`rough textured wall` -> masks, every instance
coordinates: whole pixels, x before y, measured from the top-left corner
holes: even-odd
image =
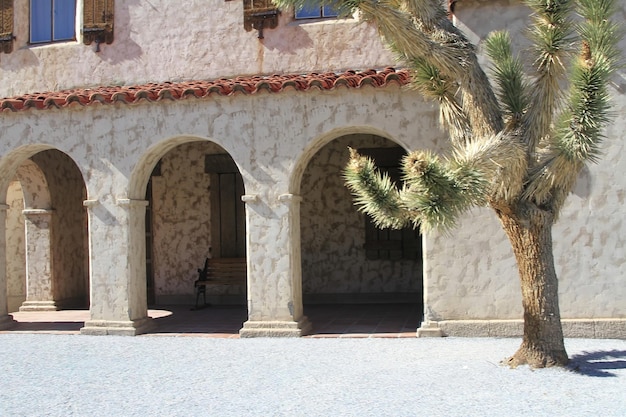
[[[0,84],[0,97],[35,92],[98,85],[124,85],[151,82],[208,79],[241,75],[341,70],[346,69],[378,68],[393,64],[393,59],[383,48],[374,27],[354,19],[328,19],[315,21],[293,21],[293,13],[287,10],[281,14],[279,28],[264,31],[265,39],[259,40],[257,31],[245,32],[243,24],[243,1],[187,0],[182,8],[179,2],[168,0],[153,0],[149,2],[133,0],[115,2],[115,40],[111,45],[101,44],[101,52],[94,52],[95,45],[84,45],[79,32],[77,41],[38,45],[29,45],[28,1],[15,1],[15,30],[16,40],[12,54],[0,54],[0,79],[11,79],[10,83]]]
[[[22,213],[24,209],[24,203],[21,185],[19,181],[13,180],[10,185],[7,194],[7,203],[9,207],[6,220],[6,237],[7,241],[6,246],[7,250],[6,261],[8,309],[9,312],[17,311],[21,305],[26,299],[26,279],[25,256],[25,232],[24,217]]]
[[[52,226],[52,239],[55,301],[62,307],[84,307],[88,305],[88,276],[85,259],[87,255],[86,238],[87,229],[86,212],[82,202],[86,199],[84,183],[80,172],[73,161],[64,153],[54,150],[37,153],[31,158],[45,174],[52,200],[53,217]]]
[[[209,249],[211,245],[211,226],[210,175],[205,172],[205,154],[226,153],[222,148],[208,141],[203,141],[180,145],[167,153],[161,160],[160,175],[152,177],[153,231],[153,251],[155,294],[157,303],[170,302],[179,302],[188,303],[194,290],[193,283],[198,277],[197,269],[202,267],[205,258],[209,256]],[[207,294],[222,294],[242,289],[221,286],[207,288]]]
[[[487,208],[473,210],[460,221],[455,229],[444,235],[436,231],[427,237],[425,251],[427,259],[425,270],[428,305],[432,320],[493,319],[506,319],[521,318],[522,311],[520,287],[514,258],[509,243],[494,214]]]
[[[528,27],[530,10],[519,0],[462,0],[454,3],[454,11],[453,22],[455,26],[462,30],[472,43],[479,46],[479,52],[482,52],[482,42],[487,34],[493,31],[507,29],[512,35],[512,44],[514,49],[518,51],[528,46],[528,40],[522,35]],[[480,57],[482,64],[488,64],[488,59],[482,53]]]
[[[342,171],[348,159],[348,146],[355,148],[373,148],[398,146],[389,140],[371,135],[347,135],[331,142],[318,151],[310,161],[302,179],[301,194],[303,199],[301,204],[302,272],[303,294],[366,294],[395,293],[421,293],[421,262],[408,260],[395,261],[366,259],[364,246],[365,242],[365,222],[364,215],[356,210],[352,202],[351,194],[344,184]],[[415,295],[415,301],[421,301],[421,295]]]

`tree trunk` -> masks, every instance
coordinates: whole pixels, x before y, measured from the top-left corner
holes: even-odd
[[[505,362],[513,367],[525,364],[535,367],[563,366],[567,364],[568,358],[564,345],[558,300],[558,280],[554,266],[551,230],[554,219],[553,213],[531,206],[525,206],[520,212],[506,213],[497,210],[498,216],[511,243],[517,262],[521,284],[522,299],[524,311],[524,332],[522,344],[516,353]]]

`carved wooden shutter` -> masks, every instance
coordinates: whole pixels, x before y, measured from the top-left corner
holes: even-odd
[[[13,51],[13,23],[14,19],[13,14],[13,0],[0,0],[0,52],[9,53]]]
[[[280,13],[277,7],[273,5],[272,0],[244,0],[244,27],[246,31],[250,31],[253,29],[258,30],[259,35],[258,36],[261,40],[263,37],[263,29],[273,29],[277,27],[278,23],[278,16]]]
[[[84,44],[88,45],[94,42],[101,43],[112,44],[114,37],[114,0],[84,0],[83,11],[83,40]]]

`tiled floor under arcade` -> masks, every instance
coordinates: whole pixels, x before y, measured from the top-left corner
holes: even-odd
[[[347,304],[343,305],[305,305],[305,314],[313,324],[313,333],[307,337],[317,338],[322,337],[415,337],[416,330],[421,320],[421,312],[418,304]],[[238,332],[247,317],[245,308],[238,306],[212,306],[193,311],[187,306],[160,306],[149,309],[149,315],[155,319],[156,327],[149,335],[165,335],[238,338]],[[17,312],[11,314],[17,323],[13,328],[0,332],[5,333],[17,332],[74,334],[78,333],[89,316],[89,312],[85,310],[64,310],[51,312]]]

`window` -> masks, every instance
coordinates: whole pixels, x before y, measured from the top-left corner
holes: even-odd
[[[331,6],[322,6],[322,7],[315,5],[305,5],[302,9],[296,10],[295,14],[295,18],[298,19],[323,18],[326,17],[337,17],[338,13],[335,7]]]
[[[75,24],[76,0],[30,0],[30,43],[40,43],[75,39]]]

